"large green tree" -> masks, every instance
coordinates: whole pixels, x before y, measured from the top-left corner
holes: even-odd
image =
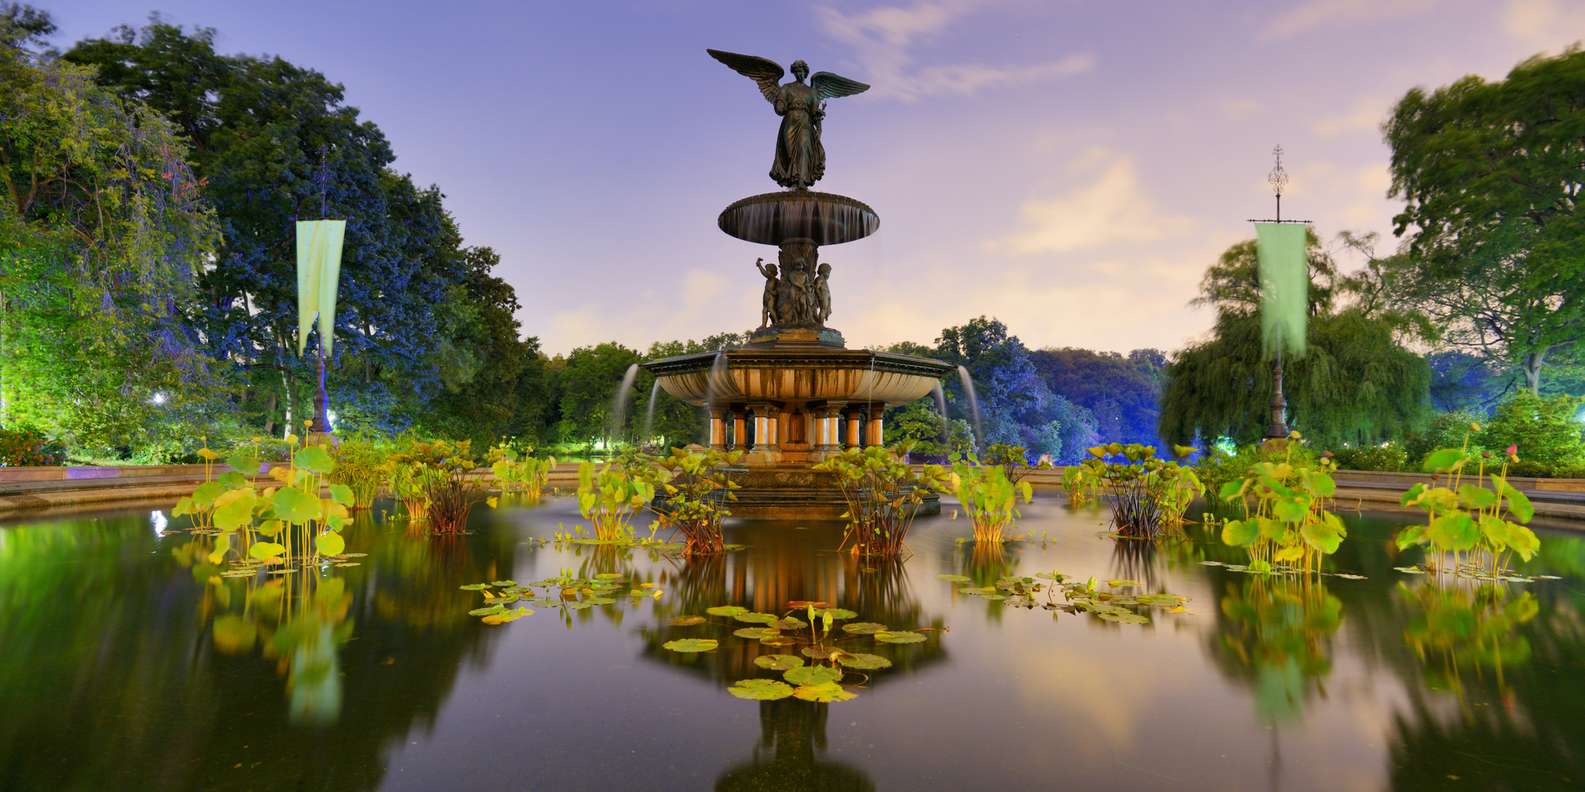
[[[1445,342],[1520,368],[1530,391],[1539,391],[1545,366],[1577,348],[1585,337],[1585,218],[1578,206],[1585,179],[1585,53],[1575,47],[1555,57],[1536,57],[1519,64],[1502,81],[1490,82],[1472,75],[1430,92],[1416,88],[1399,100],[1383,130],[1391,149],[1392,195],[1404,199],[1404,209],[1395,219],[1395,233],[1406,242],[1394,262],[1399,297],[1425,311],[1443,325]]]
[[[200,201],[200,182],[187,166],[188,149],[174,125],[140,101],[122,98],[94,84],[92,71],[36,52],[53,28],[45,14],[11,4],[0,6],[0,257],[0,422],[32,422],[67,436],[76,446],[110,450],[147,441],[154,412],[184,411],[216,385],[207,359],[199,353],[201,339],[184,320],[197,298],[192,282],[217,243],[215,215]]]
[[[1292,427],[1322,444],[1365,443],[1400,437],[1422,423],[1428,410],[1430,371],[1424,358],[1402,347],[1400,336],[1413,328],[1400,313],[1353,298],[1370,279],[1342,277],[1312,232],[1307,253],[1311,282],[1306,355],[1284,361],[1284,386]],[[1263,354],[1259,316],[1258,258],[1253,240],[1234,244],[1207,270],[1197,302],[1216,308],[1217,320],[1210,337],[1173,355],[1161,404],[1160,434],[1166,441],[1179,444],[1210,443],[1225,435],[1241,443],[1258,441],[1265,433],[1273,385],[1270,363]]]

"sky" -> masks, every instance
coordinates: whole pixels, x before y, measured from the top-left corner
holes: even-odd
[[[158,13],[171,23],[215,28],[220,51],[278,55],[344,84],[347,102],[383,129],[397,153],[395,167],[443,190],[468,244],[494,247],[521,302],[522,328],[552,354],[612,339],[641,351],[657,340],[693,338],[757,325],[762,283],[753,261],[775,250],[726,237],[714,225],[719,211],[737,198],[777,189],[768,177],[778,120],[753,83],[706,56],[707,47],[794,61],[869,83],[868,93],[830,101],[824,131],[828,174],[814,189],[857,197],[880,214],[880,230],[867,240],[821,249],[821,259],[832,264],[833,317],[851,348],[936,339],[941,329],[983,314],[999,318],[1030,347],[1176,350],[1208,332],[1212,312],[1190,306],[1201,274],[1227,246],[1253,235],[1246,218],[1270,216],[1272,147],[1281,144],[1288,173],[1283,216],[1307,218],[1330,245],[1339,231],[1379,232],[1383,253],[1394,248],[1387,149],[1378,128],[1395,101],[1412,87],[1436,88],[1471,73],[1498,80],[1519,61],[1585,39],[1585,0],[932,0],[890,3],[778,2],[334,2],[194,0],[32,0],[55,16],[60,47]]]

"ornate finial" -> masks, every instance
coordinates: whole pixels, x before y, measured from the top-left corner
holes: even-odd
[[[1288,181],[1288,176],[1282,163],[1283,148],[1279,144],[1273,148],[1275,163],[1273,169],[1269,172],[1267,180],[1274,190],[1274,194],[1280,198]]]

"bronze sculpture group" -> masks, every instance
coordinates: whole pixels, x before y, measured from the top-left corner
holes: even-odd
[[[800,250],[788,251],[783,249],[780,266],[757,258],[756,266],[766,281],[762,298],[762,327],[822,327],[831,314],[831,296],[829,286],[831,265],[822,263],[815,267],[813,256],[799,256]]]

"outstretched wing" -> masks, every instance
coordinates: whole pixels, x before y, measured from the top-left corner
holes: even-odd
[[[768,101],[775,102],[778,90],[779,82],[785,73],[784,69],[775,62],[765,58],[728,52],[712,49],[706,49],[709,55],[735,71],[754,80]]]
[[[869,89],[870,85],[863,83],[828,72],[821,71],[812,75],[810,83],[816,94],[820,100],[849,96],[861,93]]]

